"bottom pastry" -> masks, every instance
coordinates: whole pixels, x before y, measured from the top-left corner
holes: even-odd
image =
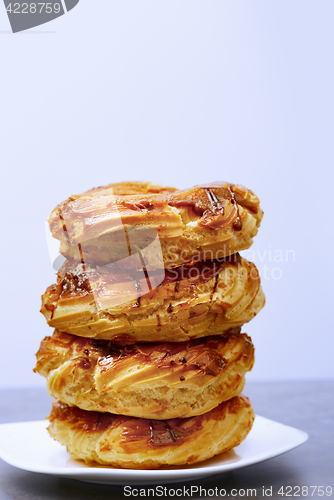
[[[212,410],[199,416],[166,420],[154,420],[116,415],[108,413],[90,412],[55,401],[49,418],[50,424],[48,430],[51,436],[65,446],[73,458],[83,460],[89,464],[97,463],[119,468],[144,469],[154,469],[171,465],[193,464],[210,458],[238,446],[245,438],[251,429],[255,416],[248,399],[244,396],[237,396],[221,404]]]

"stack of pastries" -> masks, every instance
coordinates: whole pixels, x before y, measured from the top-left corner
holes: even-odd
[[[254,364],[254,347],[249,336],[240,332],[243,324],[251,320],[263,307],[265,300],[256,266],[239,256],[239,251],[249,248],[260,224],[263,215],[257,196],[243,186],[220,182],[183,190],[142,182],[125,182],[94,189],[61,203],[50,215],[49,225],[52,236],[59,240],[63,263],[57,274],[57,283],[48,288],[42,298],[42,312],[54,332],[40,343],[35,371],[46,377],[48,390],[55,399],[50,416],[49,434],[66,447],[71,455],[90,464],[98,463],[115,467],[145,469],[197,463],[238,446],[252,428],[254,413],[248,399],[242,395],[246,374]]]

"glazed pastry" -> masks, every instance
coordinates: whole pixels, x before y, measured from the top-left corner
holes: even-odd
[[[147,274],[120,270],[113,264],[96,268],[80,264],[75,261],[67,261],[58,273],[58,284],[50,286],[42,298],[42,311],[49,325],[62,331],[80,336],[112,340],[119,343],[127,344],[139,341],[166,341],[177,342],[204,336],[220,334],[232,328],[241,326],[251,320],[263,307],[265,300],[260,284],[260,279],[256,266],[236,254],[220,261],[200,262],[161,272]]]
[[[89,412],[58,402],[54,403],[53,408],[49,417],[50,423],[48,430],[52,437],[67,447],[68,452],[76,459],[84,460],[88,464],[97,463],[120,468],[154,469],[170,465],[193,464],[210,458],[216,455],[227,451],[240,444],[245,438],[251,429],[254,419],[254,413],[248,399],[243,396],[238,396],[218,406],[204,415],[184,419],[158,420],[140,419],[124,416],[118,416],[108,413]]]
[[[61,242],[60,251],[65,257],[82,262],[98,265],[129,259],[135,268],[140,262],[146,268],[178,266],[190,261],[222,258],[250,247],[259,227],[263,215],[257,196],[245,187],[224,182],[218,182],[176,192],[173,188],[149,187],[148,183],[120,183],[89,191],[78,196],[71,197],[54,209],[49,219],[50,230],[53,236]],[[136,185],[140,194],[136,194]]]
[[[248,335],[235,333],[224,336],[207,337],[186,342],[172,343],[139,343],[131,346],[121,347],[108,341],[85,339],[56,331],[53,336],[44,338],[37,354],[37,364],[35,370],[47,379],[47,385],[50,395],[71,406],[76,406],[84,410],[106,412],[145,418],[166,419],[199,415],[209,411],[221,403],[241,393],[244,386],[246,372],[252,369],[254,361],[254,347]]]

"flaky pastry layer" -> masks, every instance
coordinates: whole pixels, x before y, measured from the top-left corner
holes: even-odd
[[[221,182],[217,182],[180,191],[155,185],[149,189],[147,183],[134,183],[111,184],[103,188],[94,189],[78,196],[73,196],[56,207],[49,218],[49,224],[52,235],[61,242],[60,251],[67,258],[99,265],[125,259],[137,252],[144,252],[148,260],[154,259],[156,248],[152,243],[152,237],[139,229],[148,228],[154,230],[160,242],[164,267],[177,266],[195,260],[207,260],[227,256],[250,247],[259,227],[263,214],[259,204],[259,200],[254,193],[243,186]]]
[[[56,331],[53,336],[44,338],[37,354],[37,364],[35,370],[47,379],[47,385],[50,395],[71,406],[76,406],[84,410],[106,412],[145,418],[164,419],[195,416],[209,411],[221,403],[241,393],[244,386],[246,372],[252,369],[254,361],[254,347],[249,337],[244,334],[230,334],[226,336],[207,337],[197,340],[175,343],[142,343],[121,347],[108,341],[85,339]]]
[[[228,329],[241,326],[251,320],[264,306],[265,300],[260,284],[260,278],[256,266],[236,254],[220,261],[200,262],[166,271],[163,281],[156,287],[154,274],[150,282],[153,289],[149,291],[144,273],[139,274],[120,271],[104,266],[95,268],[68,260],[58,273],[58,284],[50,286],[42,298],[42,311],[49,325],[62,331],[80,336],[112,340],[120,343],[127,344],[139,341],[166,341],[177,342],[208,335],[220,334]],[[140,293],[146,288],[148,292],[141,297]]]
[[[233,398],[201,416],[182,419],[157,420],[141,419],[123,416],[117,416],[107,413],[89,412],[57,402],[53,406],[49,419],[50,423],[48,430],[51,436],[65,446],[74,459],[84,460],[88,464],[98,463],[118,468],[145,469],[154,469],[171,465],[182,465],[200,462],[227,451],[240,444],[245,438],[251,429],[254,419],[254,413],[248,399],[242,395]]]

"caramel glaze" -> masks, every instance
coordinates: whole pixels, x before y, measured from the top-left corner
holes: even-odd
[[[183,443],[188,439],[193,438],[195,433],[202,429],[205,421],[209,419],[210,421],[223,419],[226,413],[238,413],[242,407],[250,405],[248,399],[243,396],[239,396],[221,404],[206,414],[198,416],[186,418],[178,418],[166,420],[149,420],[141,418],[122,416],[106,413],[82,410],[76,407],[71,407],[59,401],[54,402],[52,410],[48,418],[51,423],[55,421],[63,421],[73,430],[83,431],[89,433],[102,433],[106,431],[111,432],[115,429],[120,428],[118,432],[121,438],[119,443],[125,452],[134,452],[139,441],[150,448],[166,446],[177,446]]]
[[[254,214],[258,212],[258,207],[248,202],[238,193],[234,193],[235,185],[227,183],[221,183],[217,182],[204,186],[196,186],[190,189],[148,199],[144,197],[133,199],[129,196],[124,196],[123,199],[117,199],[116,204],[120,206],[122,205],[128,209],[136,211],[151,211],[157,208],[160,202],[161,206],[166,205],[173,207],[179,208],[183,206],[189,206],[197,216],[201,217],[199,224],[202,226],[207,226],[213,229],[219,228],[230,223],[234,217],[238,221],[237,226],[232,226],[237,230],[241,230],[242,226],[238,229],[241,223],[238,204],[245,207]],[[235,207],[230,216],[224,217],[225,213],[225,207],[231,202]]]
[[[119,419],[118,424],[126,421],[127,417],[117,416],[110,413],[94,412],[92,411],[88,412],[75,407],[70,407],[66,404],[61,402],[58,400],[53,403],[52,410],[48,418],[52,422],[58,420],[67,421],[70,426],[74,429],[83,430],[89,432],[102,432],[111,426],[114,426],[115,420]]]
[[[144,441],[148,447],[179,445],[196,432],[202,428],[203,416],[165,420],[149,420],[141,418],[115,415],[115,414],[81,410],[76,407],[71,407],[59,401],[56,401],[48,418],[51,423],[56,420],[65,422],[74,430],[80,430],[90,433],[101,433],[107,430],[109,432],[117,428],[121,427],[121,437],[120,444],[125,451],[129,451],[139,441]]]
[[[238,205],[242,206],[254,214],[258,214],[260,202],[247,199],[247,189],[242,186],[238,186],[225,182],[216,182],[207,185],[197,186],[186,190],[156,194],[112,196],[105,209],[118,213],[122,218],[122,212],[151,212],[160,215],[164,213],[170,214],[170,208],[190,207],[196,215],[200,217],[199,225],[213,229],[218,229],[238,220],[235,228],[237,231],[241,221],[237,211]],[[60,217],[63,230],[63,220],[79,219],[83,222],[86,228],[96,225],[101,220],[101,213],[98,203],[95,207],[93,199],[89,194],[84,193],[83,195],[70,198],[58,206],[55,213]],[[235,203],[235,209],[225,215],[225,209],[231,203]],[[64,238],[69,239],[67,231]],[[55,223],[51,222],[51,228]]]
[[[201,186],[185,191],[174,193],[169,196],[168,203],[170,206],[179,207],[183,205],[191,206],[195,214],[201,217],[199,224],[202,226],[206,226],[212,229],[216,229],[228,224],[234,219],[233,228],[239,232],[242,228],[242,223],[239,211],[239,205],[243,206],[253,213],[257,213],[258,207],[246,202],[242,196],[234,193],[235,185],[227,183],[214,183],[207,186]],[[233,204],[235,210],[231,212],[230,216],[225,216],[225,208],[229,203]]]
[[[175,192],[168,195],[168,201],[169,205],[173,206],[190,205],[194,207],[194,211],[199,215],[203,215],[207,210],[215,212],[225,206],[227,201],[231,201],[231,191],[235,192],[236,188],[235,184],[220,181],[194,187],[189,189]],[[242,206],[244,206],[254,213],[257,213],[258,206],[245,200],[240,194],[236,192],[236,201]]]
[[[61,212],[60,211],[59,216],[60,220],[62,225],[63,231],[66,237],[67,241],[69,241],[67,229],[66,224]],[[71,201],[71,199],[68,200]]]
[[[102,372],[112,369],[121,369],[121,365],[129,356],[134,357],[139,363],[155,365],[157,369],[166,369],[183,373],[191,371],[195,371],[198,375],[207,374],[216,376],[226,367],[226,360],[220,355],[219,350],[227,343],[227,338],[217,339],[213,336],[177,343],[138,343],[131,346],[121,347],[106,341],[90,341],[97,346],[102,347],[101,356],[98,360],[98,363]]]
[[[142,286],[141,282],[143,274],[142,271],[132,271],[128,273],[123,270],[117,269],[116,265],[107,266],[109,265],[95,267],[74,261],[67,260],[57,273],[57,285],[51,285],[47,290],[47,299],[45,302],[46,309],[53,312],[56,309],[58,300],[63,298],[78,297],[82,297],[92,293],[91,283],[98,283],[100,288],[106,286],[110,286],[122,283],[134,286],[134,290],[139,294]],[[145,295],[150,296],[150,294],[154,295],[156,289],[165,285],[175,283],[174,290],[177,294],[180,290],[180,283],[182,283],[182,290],[184,291],[189,287],[193,289],[200,283],[215,278],[215,284],[211,297],[216,290],[220,271],[226,265],[231,264],[237,266],[241,263],[241,256],[237,253],[219,260],[193,262],[177,267],[164,270],[164,280],[159,284],[160,278],[157,282],[158,286],[154,286],[154,282],[155,278],[154,273],[150,273],[152,290]],[[140,295],[132,307],[140,308]],[[99,288],[95,289],[99,294]]]
[[[199,376],[208,375],[215,377],[227,367],[228,362],[222,355],[226,346],[230,347],[235,342],[244,342],[243,346],[238,349],[239,357],[252,355],[254,349],[251,339],[245,334],[239,334],[241,328],[233,328],[223,336],[210,336],[177,343],[141,343],[125,346],[121,346],[110,341],[83,338],[55,330],[53,337],[45,337],[36,356],[38,361],[35,370],[39,372],[39,366],[43,366],[46,359],[55,358],[57,354],[65,349],[70,350],[70,355],[76,362],[78,367],[86,370],[90,368],[94,369],[97,363],[102,374],[109,370],[118,371],[122,370],[124,365],[132,357],[134,362],[139,364],[155,366],[156,370],[166,370],[174,372],[177,376],[191,378]],[[233,362],[238,361],[234,355]]]
[[[81,244],[79,242],[78,247],[80,256],[80,260],[83,266],[84,271],[85,270],[84,259],[83,255],[82,248]]]

